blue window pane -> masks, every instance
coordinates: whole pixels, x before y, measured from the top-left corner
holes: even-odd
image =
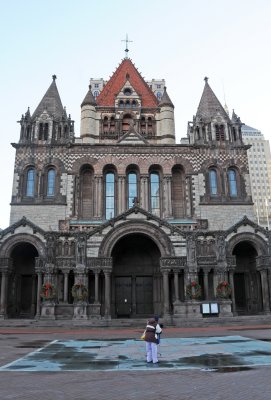
[[[27,174],[26,194],[26,196],[33,197],[34,195],[34,183],[35,173],[34,169],[30,169]]]
[[[105,184],[106,182],[105,191],[105,215],[106,219],[110,219],[114,217],[115,211],[115,177],[114,173],[107,173],[106,175]]]
[[[150,177],[151,191],[151,211],[154,215],[158,215],[159,217],[160,211],[160,188],[159,175],[156,173],[152,173]]]
[[[47,196],[54,196],[55,194],[55,171],[54,169],[50,169],[48,172],[47,185]]]
[[[136,173],[132,172],[128,174],[128,208],[130,208],[134,206],[134,200],[136,196],[137,198],[137,177]]]
[[[229,170],[228,172],[229,190],[230,196],[235,197],[237,196],[237,187],[236,176],[236,172],[233,170]]]
[[[210,192],[211,195],[217,195],[217,175],[215,170],[210,170],[209,173]]]

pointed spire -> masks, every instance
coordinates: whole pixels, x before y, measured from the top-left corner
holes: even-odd
[[[56,75],[52,76],[53,81],[44,96],[33,114],[32,118],[36,118],[46,110],[51,115],[55,117],[61,118],[61,117],[63,113],[63,108],[62,104],[56,84],[55,80],[57,79]]]
[[[91,85],[89,85],[89,89],[81,105],[82,108],[85,105],[89,105],[96,106],[97,104],[91,90]]]
[[[225,110],[217,98],[210,86],[208,82],[208,77],[204,77],[205,84],[203,92],[198,108],[196,115],[196,119],[197,117],[209,120],[213,117],[219,113],[225,118],[229,121],[229,117],[227,114]]]
[[[173,109],[174,107],[174,106],[170,98],[167,93],[166,88],[166,87],[165,85],[164,90],[160,103],[159,101],[159,107],[168,106],[172,107]]]
[[[30,111],[30,107],[29,106],[25,114],[25,119],[30,119],[31,117]]]

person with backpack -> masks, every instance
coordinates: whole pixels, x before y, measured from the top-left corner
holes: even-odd
[[[157,346],[160,341],[160,335],[162,331],[162,329],[158,322],[158,317],[153,317],[155,318],[150,318],[147,323],[145,331],[145,337],[144,339],[146,343],[146,351],[147,363],[151,363],[152,362],[154,364],[158,363],[157,350]]]

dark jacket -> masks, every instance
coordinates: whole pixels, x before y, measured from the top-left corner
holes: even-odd
[[[157,323],[154,319],[150,319],[147,324],[146,328],[145,339],[143,339],[147,342],[150,342],[157,343],[157,337],[155,336],[156,332],[156,329]]]

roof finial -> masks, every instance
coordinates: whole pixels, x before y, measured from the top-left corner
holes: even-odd
[[[125,58],[128,58],[128,51],[129,53],[128,44],[129,42],[133,42],[132,41],[128,39],[128,34],[126,34],[126,39],[124,40],[122,40],[122,42],[126,42],[126,46],[125,53],[126,53]]]
[[[52,75],[53,82],[54,81],[58,78],[57,77],[54,73],[54,75]]]
[[[210,78],[206,77],[205,76],[204,80],[207,84],[208,83],[208,79]]]

